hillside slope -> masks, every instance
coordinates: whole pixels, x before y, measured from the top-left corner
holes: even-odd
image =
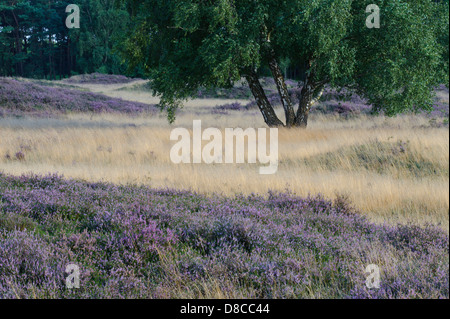
[[[104,112],[134,114],[139,114],[145,112],[155,113],[157,110],[156,106],[142,103],[127,101],[117,98],[109,97],[105,95],[82,91],[78,89],[73,89],[62,86],[56,87],[43,85],[24,80],[19,80],[0,77],[0,116],[13,115],[26,115],[49,116],[73,112],[91,112],[100,113]]]

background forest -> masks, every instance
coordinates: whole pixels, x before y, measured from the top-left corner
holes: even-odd
[[[10,0],[1,0],[0,8],[0,76],[17,76],[33,78],[43,78],[51,80],[64,78],[73,75],[97,72],[102,73],[118,74],[127,72],[127,67],[115,52],[115,45],[121,42],[130,23],[129,13],[121,6],[114,5],[114,0],[83,0],[77,1],[81,11],[80,16],[84,19],[89,19],[88,23],[81,23],[79,29],[68,29],[64,23],[69,13],[65,12],[66,7],[74,1],[59,1],[37,0],[30,1]],[[135,70],[134,74],[126,73],[131,76],[139,76],[139,70]]]

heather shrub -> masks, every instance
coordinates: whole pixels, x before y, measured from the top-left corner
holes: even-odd
[[[198,90],[197,95],[193,97],[195,98],[205,99],[208,98],[232,99],[248,99],[252,97],[252,94],[250,90],[247,86],[235,86],[229,89],[207,88],[202,88]]]
[[[96,73],[91,74],[77,75],[64,80],[62,82],[73,84],[107,84],[105,85],[112,84],[124,84],[132,82],[136,80],[122,75],[115,75]]]
[[[39,297],[46,298],[53,297],[55,292],[63,289],[64,261],[61,257],[55,254],[54,247],[32,232],[20,231],[16,230],[12,231],[3,230],[0,230],[0,254],[2,261],[0,264],[0,296],[3,298],[24,298]]]
[[[19,115],[23,114],[43,116],[47,116],[58,115],[70,112],[90,112],[97,113],[106,112],[117,113],[138,114],[146,112],[155,113],[157,110],[156,106],[133,102],[126,101],[88,92],[63,88],[43,86],[34,83],[15,80],[7,78],[0,78],[0,109],[6,115]]]
[[[326,88],[319,102],[312,107],[311,114],[334,114],[346,119],[362,115],[372,115],[372,106],[364,99],[357,94],[349,92],[345,90],[337,91],[330,88]],[[438,95],[432,112],[421,112],[421,114],[433,119],[447,119],[448,124],[449,110],[449,101],[438,97],[440,96],[448,96],[448,90],[445,86],[441,86],[435,89]],[[281,100],[274,84],[270,80],[262,82],[265,86],[267,97],[270,103],[276,107],[282,106]],[[292,103],[297,106],[299,102],[299,98],[302,88],[295,85],[295,83],[289,83],[288,86]],[[251,100],[245,107],[245,109],[258,109],[256,101]]]
[[[0,229],[3,229],[9,231],[19,230],[24,231],[24,230],[33,231],[39,229],[39,227],[37,223],[32,219],[31,218],[22,216],[18,214],[2,214],[4,215],[0,215]]]
[[[270,192],[266,195],[206,196],[187,191],[156,189],[141,186],[92,183],[64,179],[56,175],[42,176],[28,175],[16,177],[0,173],[0,298],[147,298],[214,297],[237,298],[448,298],[448,267],[449,239],[446,232],[435,226],[420,227],[412,225],[375,225],[352,208],[345,196],[338,196],[334,202],[318,196],[301,197],[292,193]],[[71,263],[79,265],[81,273],[81,288],[72,290],[65,288],[65,266]],[[369,290],[365,285],[365,266],[376,263],[381,269],[381,289]]]
[[[230,103],[222,105],[217,105],[219,106],[214,107],[213,113],[216,112],[215,114],[217,114],[221,111],[238,111],[243,110],[246,108],[237,102],[233,103]]]

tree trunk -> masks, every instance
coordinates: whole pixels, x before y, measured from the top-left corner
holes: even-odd
[[[68,78],[70,77],[72,68],[72,62],[70,46],[71,47],[70,37],[68,35],[67,42],[67,63],[66,74]]]
[[[268,100],[263,88],[260,83],[257,75],[254,71],[250,71],[248,75],[246,75],[246,79],[249,85],[251,91],[263,116],[266,123],[269,127],[275,127],[284,126],[284,124],[280,121],[275,112],[272,106]]]
[[[271,70],[274,79],[277,86],[278,92],[280,96],[285,113],[286,119],[286,127],[290,127],[294,125],[296,117],[293,106],[287,86],[285,82],[285,79],[282,72],[277,60],[274,50],[270,48],[270,55],[269,66]]]
[[[18,67],[20,74],[20,76],[24,77],[24,72],[22,56],[21,57],[22,49],[22,41],[20,31],[20,25],[17,17],[14,11],[15,10],[12,10],[12,14],[15,22],[14,31],[16,45],[16,49],[15,54],[18,54],[20,57],[20,61],[16,62],[16,66]]]
[[[312,76],[307,76],[304,85],[302,89],[300,98],[299,105],[295,122],[295,126],[303,128],[306,128],[308,124],[308,119],[311,108],[314,104],[318,102],[321,97],[323,93],[324,88],[323,84],[319,84],[315,83],[311,80]]]
[[[49,80],[52,80],[53,73],[52,56],[52,41],[50,32],[48,36],[49,44],[49,49],[48,53],[49,63]]]

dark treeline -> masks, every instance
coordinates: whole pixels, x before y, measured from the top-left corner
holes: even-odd
[[[80,29],[67,29],[65,22],[69,13],[65,12],[67,6],[74,1],[44,0],[0,0],[0,76],[17,76],[35,78],[57,79],[67,77],[72,75],[96,72],[116,74],[123,74],[127,72],[127,66],[116,52],[130,23],[130,18],[127,11],[113,0],[77,0],[76,4],[80,7]],[[140,76],[139,71],[132,74],[126,74],[132,76]]]
[[[101,73],[120,74],[136,77],[144,76],[139,68],[130,70],[126,62],[121,58],[119,53],[127,32],[132,28],[129,13],[124,6],[121,1],[105,0],[0,0],[0,76],[17,76],[33,78],[60,79],[73,75],[97,72]],[[67,29],[65,22],[67,17],[70,13],[65,12],[67,6],[74,3],[80,7],[80,29]],[[282,68],[287,78],[298,79],[303,79],[304,70],[300,67],[292,66],[289,61],[282,61]],[[269,68],[262,68],[261,73],[267,76],[271,74]]]

